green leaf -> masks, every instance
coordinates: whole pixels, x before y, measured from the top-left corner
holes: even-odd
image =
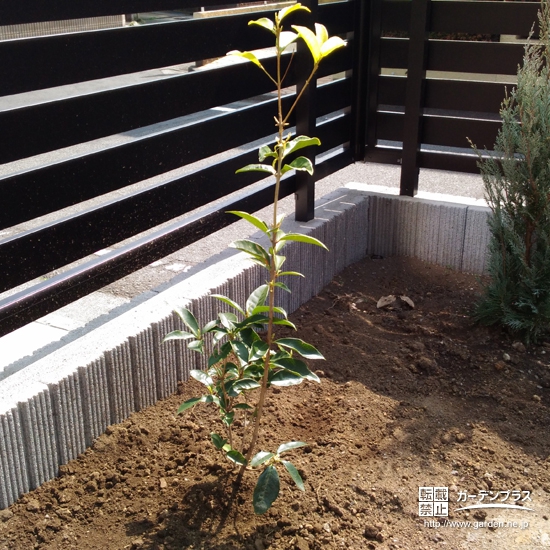
[[[265,71],[265,69],[259,60],[256,56],[256,55],[251,52],[246,51],[244,52],[243,52],[235,50],[229,52],[225,55],[232,56],[234,56],[241,57],[253,63],[260,68]]]
[[[189,374],[190,376],[199,382],[209,387],[213,386],[213,381],[211,377],[207,375],[204,371],[200,370],[191,370]]]
[[[234,406],[235,409],[246,410],[252,410],[254,407],[246,403],[239,403],[235,405]]]
[[[262,172],[267,173],[274,176],[276,175],[276,170],[271,165],[259,164],[249,164],[242,168],[238,169],[235,173],[258,172]]]
[[[222,417],[222,421],[225,425],[229,426],[233,423],[234,419],[234,411],[227,413]]]
[[[226,453],[227,458],[238,465],[246,465],[246,458],[238,451],[233,449]]]
[[[188,339],[193,338],[196,336],[194,334],[187,332],[179,330],[176,330],[169,333],[164,337],[163,342],[166,342],[172,340],[176,340],[181,339],[185,340]]]
[[[274,306],[273,309],[274,313],[280,314],[281,315],[286,318],[287,316],[287,312],[282,307]],[[269,311],[270,310],[270,306],[259,306],[254,310],[258,313],[264,313]]]
[[[262,27],[268,30],[273,33],[275,33],[275,23],[266,17],[264,17],[257,20],[252,20],[248,22],[248,25],[257,25]]]
[[[266,316],[259,314],[255,314],[248,317],[241,322],[236,324],[236,328],[243,328],[249,326],[256,325],[260,325],[267,324],[269,320]]]
[[[273,285],[277,287],[278,287],[285,291],[289,293],[291,293],[291,291],[287,285],[281,282],[278,282]]]
[[[263,306],[264,305],[269,293],[269,286],[266,284],[264,284],[255,289],[250,295],[247,300],[246,305],[246,311],[247,315],[252,315],[256,313],[255,309],[259,306]]]
[[[286,16],[295,11],[300,10],[306,11],[309,13],[311,13],[309,8],[300,4],[301,3],[297,3],[292,5],[281,9],[278,14],[279,22],[283,22],[282,21]]]
[[[296,137],[292,140],[287,143],[284,147],[283,154],[283,158],[297,150],[314,145],[318,146],[322,144],[319,139],[315,137],[311,138],[311,137],[301,135]]]
[[[219,350],[219,351],[215,349],[210,356],[208,360],[208,366],[209,368],[226,358],[232,350],[231,343],[227,341]]]
[[[324,42],[321,46],[321,54],[323,58],[327,56],[337,49],[341,48],[346,46],[346,41],[338,37],[334,36]]]
[[[258,515],[264,514],[271,506],[278,496],[280,489],[280,484],[278,472],[274,466],[270,465],[260,475],[254,490],[253,497],[253,502],[254,512]]]
[[[286,48],[296,41],[298,37],[296,33],[289,31],[281,31],[279,39],[279,52],[283,52]]]
[[[275,456],[275,454],[270,452],[260,451],[251,459],[250,464],[251,467],[257,467],[263,464]]]
[[[269,255],[265,248],[259,244],[249,240],[237,240],[232,243],[233,247],[246,253],[253,257],[256,257],[262,261],[269,265],[270,259]]]
[[[281,255],[275,255],[274,259],[275,261],[275,268],[278,272],[281,269],[286,259],[286,257]]]
[[[312,175],[314,171],[313,166],[310,160],[307,157],[301,156],[295,159],[289,164],[284,165],[281,171],[282,175],[289,171],[293,169],[300,171],[305,171]]]
[[[213,443],[217,449],[221,450],[227,442],[227,440],[222,438],[223,437],[218,434],[213,432],[210,435],[211,439]]]
[[[267,158],[273,157],[276,158],[277,154],[273,151],[269,145],[262,145],[259,149],[258,153],[260,162],[264,161]]]
[[[267,343],[261,340],[259,340],[254,342],[250,349],[249,361],[255,361],[263,358],[268,351],[269,347]]]
[[[280,319],[276,318],[273,320],[273,324],[278,325],[287,326],[293,329],[293,330],[297,330],[297,327],[290,321],[286,319]]]
[[[202,401],[202,397],[193,397],[180,405],[177,411],[177,414],[181,414],[184,411],[190,408],[191,408],[197,404]]]
[[[232,300],[222,295],[214,294],[210,295],[214,298],[219,300],[225,303],[236,310],[244,316],[245,314],[244,310],[235,302]],[[205,330],[206,332],[206,328],[205,326]]]
[[[282,462],[285,467],[289,473],[299,490],[305,491],[305,487],[301,476],[296,468],[291,462],[283,460]]]
[[[232,313],[226,312],[220,312],[218,315],[220,321],[224,327],[230,331],[231,331],[235,328],[235,324],[238,322],[238,318]]]
[[[242,367],[247,364],[249,360],[249,350],[247,346],[243,343],[239,341],[235,340],[231,342],[231,346],[235,355],[236,355],[240,363]]]
[[[300,339],[294,338],[282,338],[276,341],[277,345],[294,350],[304,357],[310,359],[324,359],[323,355],[313,346],[307,343]]]
[[[249,348],[251,348],[255,342],[261,341],[261,339],[258,335],[252,328],[246,328],[240,331],[240,337],[242,342]]]
[[[233,214],[243,219],[244,219],[263,232],[267,234],[268,230],[267,224],[258,218],[245,212],[241,211],[228,211],[228,213]],[[262,160],[264,159],[259,159]]]
[[[277,454],[278,456],[287,451],[305,446],[306,444],[305,442],[297,441],[292,441],[280,445],[278,449],[277,450]]]
[[[283,369],[269,376],[269,381],[272,385],[280,387],[286,387],[294,385],[298,385],[302,383],[304,379],[299,375],[287,370]]]
[[[272,360],[272,364],[276,366],[290,371],[306,379],[320,383],[320,380],[318,376],[312,372],[310,370],[304,362],[298,359],[289,357],[287,358],[276,358]]]
[[[202,340],[193,340],[195,341],[191,341],[188,345],[188,349],[202,353],[204,350],[204,344]]]
[[[243,391],[254,389],[261,387],[261,384],[252,379],[248,378],[244,378],[237,381],[233,384],[233,390],[239,393]]]
[[[317,36],[309,28],[301,26],[292,25],[292,27],[304,41],[309,49],[313,59],[314,64],[318,64],[321,59],[321,48]]]
[[[287,272],[282,272],[278,274],[279,277],[284,276],[294,276],[305,277],[304,275],[298,272],[292,271],[285,271]]]
[[[318,246],[328,250],[328,248],[319,240],[313,237],[306,235],[298,233],[290,233],[285,235],[280,239],[283,241],[290,241],[301,242]]]
[[[190,329],[194,336],[198,339],[200,338],[200,331],[198,323],[195,317],[191,312],[191,311],[185,308],[176,308],[175,311],[182,320],[186,326]]]

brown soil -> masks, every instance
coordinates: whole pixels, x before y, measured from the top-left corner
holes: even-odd
[[[501,331],[473,326],[467,314],[480,289],[476,278],[409,259],[367,259],[347,269],[317,296],[292,316],[302,338],[323,350],[327,362],[309,362],[322,378],[322,384],[309,383],[270,392],[262,448],[271,451],[281,442],[303,439],[308,445],[288,454],[305,478],[306,492],[301,494],[283,474],[279,499],[265,516],[254,516],[250,500],[256,475],[247,472],[240,492],[229,507],[233,471],[208,441],[215,412],[205,406],[178,418],[175,413],[180,402],[201,391],[197,382],[185,383],[178,394],[110,429],[81,457],[60,469],[60,477],[40,487],[0,514],[0,549],[99,549],[324,549],[539,548],[550,546],[550,442],[549,427],[550,348],[544,345],[526,350]],[[419,517],[419,487],[449,487],[449,518]],[[477,504],[485,493],[485,501],[502,502],[509,490],[508,504],[518,500],[534,511],[498,509],[454,511],[461,506]],[[414,302],[414,310],[401,301],[387,309],[376,309],[378,298],[391,294],[409,296]],[[445,520],[472,522],[469,527],[444,525]],[[467,494],[473,496],[465,503],[459,502]]]

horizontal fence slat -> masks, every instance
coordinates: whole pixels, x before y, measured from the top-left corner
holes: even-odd
[[[446,147],[450,147],[469,148],[469,143],[468,138],[479,147],[483,149],[493,149],[498,130],[501,126],[501,122],[497,120],[493,121],[462,118],[453,118],[430,116],[424,116],[422,120],[423,124],[422,129],[422,143]]]
[[[461,154],[457,154],[422,151],[419,154],[419,167],[437,170],[452,171],[458,172],[473,173],[479,174],[479,169],[477,165],[478,160],[477,156],[473,156]]]
[[[480,34],[506,34],[527,36],[533,24],[537,19],[537,13],[540,8],[540,2],[518,2],[484,1],[479,2],[465,1],[444,1],[432,1],[431,22],[431,30],[437,32]]]
[[[474,73],[499,74],[516,75],[518,64],[522,61],[524,49],[523,44],[464,41],[433,40],[429,42],[428,62],[427,69],[429,70]]]
[[[0,230],[141,181],[262,137],[271,125],[276,108],[276,97],[231,113],[218,114],[208,120],[139,138],[133,142],[120,145],[12,176],[0,180],[0,190],[3,206],[0,216]],[[317,117],[349,106],[351,99],[351,79],[342,79],[320,85],[317,100]],[[289,107],[295,96],[291,94],[284,99],[285,108]],[[223,140],[211,138],[222,135]]]
[[[3,2],[0,8],[0,21],[5,25],[83,18],[167,10],[176,10],[188,8],[196,8],[196,2],[187,0],[118,0],[114,2],[110,0],[88,0],[84,2],[76,2],[72,0],[57,0],[53,2],[43,2],[43,0],[25,0],[25,2]],[[220,6],[220,0],[201,0],[201,7]]]
[[[507,89],[511,90],[513,85],[495,82],[485,82],[461,80],[425,79],[425,108],[497,114],[499,110]],[[378,102],[381,105],[404,106],[406,89],[406,77],[380,75]]]

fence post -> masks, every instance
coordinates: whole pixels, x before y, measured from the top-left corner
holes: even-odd
[[[431,0],[412,0],[410,28],[408,64],[403,135],[403,149],[400,185],[400,195],[414,196],[418,189],[418,181],[419,173],[418,158],[421,141],[423,104],[424,96],[424,85],[426,72],[428,48],[428,35],[429,29]]]
[[[308,221],[314,219],[315,186],[316,175],[311,176],[307,172],[296,171],[295,208],[295,221]],[[296,134],[314,137],[316,133],[316,96],[317,78],[314,76],[296,109]],[[297,45],[297,51],[296,60],[298,73],[300,78],[296,88],[297,94],[301,90],[312,67],[311,57],[308,48],[301,39]],[[310,21],[317,21],[318,9],[318,0],[306,0],[301,2],[311,10]],[[308,149],[307,155],[315,169],[315,147]]]

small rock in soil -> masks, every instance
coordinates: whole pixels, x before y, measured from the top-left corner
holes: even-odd
[[[13,513],[11,510],[7,509],[2,509],[4,510],[0,510],[0,521],[5,522],[12,518],[14,514]]]
[[[30,512],[38,512],[40,509],[40,504],[38,500],[36,499],[29,499],[28,504],[27,502],[26,510]]]

